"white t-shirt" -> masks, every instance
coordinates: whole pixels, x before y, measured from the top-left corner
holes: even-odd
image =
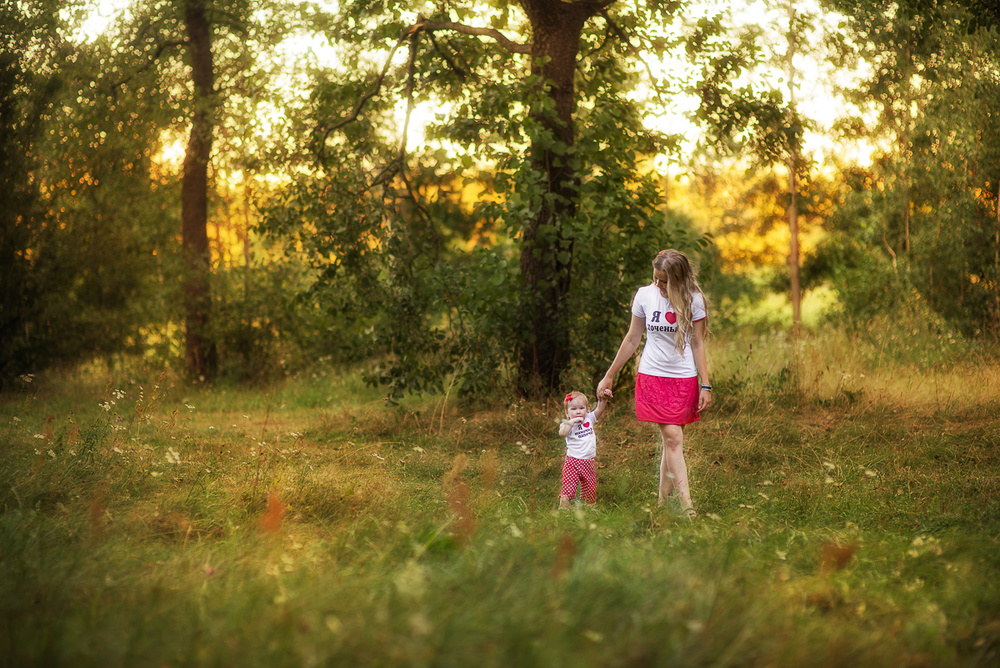
[[[572,425],[570,432],[565,438],[566,444],[566,455],[578,459],[592,459],[596,457],[596,435],[595,430],[596,418],[595,413],[592,411],[587,413],[582,423]]]
[[[651,284],[638,289],[633,299],[632,314],[645,320],[645,343],[641,356],[638,371],[643,374],[661,377],[686,378],[698,376],[690,341],[690,331],[681,353],[677,352],[674,337],[676,330],[677,317],[668,299],[663,296],[655,285]],[[701,293],[693,293],[692,298],[692,322],[703,320],[707,316],[704,297]]]

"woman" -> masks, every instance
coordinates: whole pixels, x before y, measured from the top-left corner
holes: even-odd
[[[661,433],[663,448],[660,465],[659,504],[663,504],[669,495],[676,493],[687,517],[696,517],[691,499],[683,448],[684,425],[700,420],[700,412],[708,407],[712,399],[712,388],[709,380],[705,342],[707,326],[707,301],[698,284],[688,258],[677,250],[663,250],[653,260],[653,282],[637,290],[633,299],[630,326],[610,367],[597,389],[597,397],[611,397],[614,375],[627,363],[641,343],[644,330],[647,339],[640,359],[635,392],[635,407],[638,420],[658,424]]]

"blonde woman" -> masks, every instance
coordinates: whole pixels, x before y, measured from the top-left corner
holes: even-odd
[[[598,386],[598,398],[611,398],[614,376],[633,355],[642,342],[644,331],[646,340],[640,359],[635,391],[635,407],[638,420],[658,425],[662,440],[658,496],[661,506],[671,494],[676,494],[686,515],[693,518],[696,514],[691,498],[683,450],[684,426],[700,419],[700,412],[708,407],[712,400],[705,341],[708,321],[707,301],[699,286],[688,258],[677,250],[659,251],[652,263],[653,282],[638,289],[632,301],[630,326],[610,367]]]

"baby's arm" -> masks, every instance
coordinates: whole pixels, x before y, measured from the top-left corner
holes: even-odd
[[[599,420],[605,409],[607,404],[607,397],[600,397],[598,401],[594,411],[595,421]]]
[[[568,420],[564,420],[559,423],[559,433],[560,437],[565,438],[569,435],[572,429],[572,423]]]

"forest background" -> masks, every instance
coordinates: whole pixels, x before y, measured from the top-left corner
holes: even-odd
[[[346,665],[625,666],[995,666],[1000,648],[1000,457],[998,335],[1000,331],[1000,10],[989,0],[735,3],[522,0],[436,3],[164,0],[96,3],[32,0],[0,3],[0,666]],[[556,511],[564,444],[555,431],[565,390],[592,391],[622,339],[632,291],[649,280],[653,253],[670,246],[691,254],[711,303],[713,407],[685,435],[697,519],[656,503],[659,434],[633,419],[626,368],[600,424],[597,507]]]
[[[995,344],[1000,320],[1000,152],[997,10],[991,2],[754,3],[745,7],[661,1],[635,7],[613,2],[423,3],[190,2],[110,4],[44,1],[7,3],[3,15],[2,266],[0,382],[91,359],[136,358],[171,367],[194,381],[267,381],[323,361],[364,365],[367,379],[393,397],[454,387],[456,396],[474,400],[499,389],[524,396],[556,392],[568,383],[591,388],[621,339],[632,290],[648,279],[650,258],[659,248],[676,247],[692,254],[714,306],[714,327],[844,326],[863,333],[873,317],[911,313],[910,323],[979,343]]]

